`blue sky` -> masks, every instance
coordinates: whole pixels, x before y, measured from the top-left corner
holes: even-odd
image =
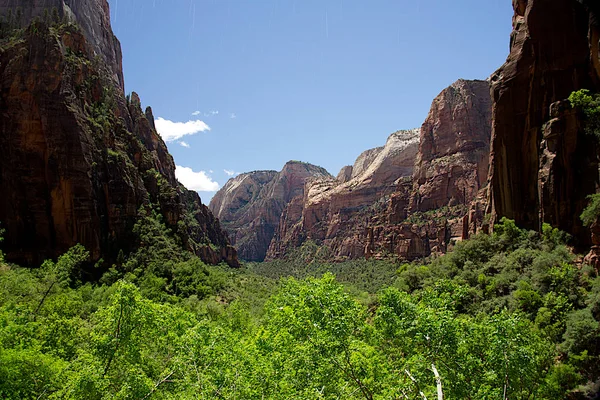
[[[226,182],[230,174],[265,169],[279,170],[289,160],[300,160],[320,165],[336,176],[340,168],[351,163],[364,150],[384,144],[388,135],[396,130],[419,127],[426,117],[432,100],[443,89],[459,78],[486,79],[507,57],[512,13],[511,0],[114,0],[110,0],[113,29],[123,47],[126,90],[139,92],[144,107],[151,105],[159,127],[178,166],[178,176],[188,187],[197,189],[206,204],[217,189]]]

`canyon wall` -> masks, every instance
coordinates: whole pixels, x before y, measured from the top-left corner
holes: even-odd
[[[175,164],[165,144],[155,129],[152,111],[149,107],[142,111],[140,98],[134,93],[129,98],[123,94],[120,47],[111,32],[107,0],[85,0],[76,2],[2,1],[0,12],[7,12],[7,5],[19,5],[22,21],[9,25],[5,15],[0,42],[0,182],[4,194],[0,197],[0,222],[6,231],[3,247],[7,260],[25,265],[39,265],[44,259],[58,256],[79,242],[90,251],[92,260],[113,261],[120,250],[131,251],[137,244],[133,231],[133,225],[153,208],[180,239],[184,247],[194,252],[210,263],[225,261],[234,266],[238,265],[235,249],[229,243],[217,220],[201,202],[197,193],[188,191],[175,179]],[[67,18],[59,21],[33,17],[43,14],[39,6],[56,4]],[[14,28],[19,26],[28,26],[20,30]]]
[[[219,219],[224,228],[228,231],[233,245],[237,248],[240,258],[250,261],[263,261],[272,239],[278,227],[282,212],[292,199],[303,196],[305,183],[309,180],[315,178],[332,178],[330,174],[322,168],[306,163],[294,161],[289,161],[280,172],[274,171],[257,171],[243,174],[231,179],[218,191],[209,204],[209,208]]]
[[[495,220],[504,217],[514,219],[519,226],[540,231],[543,221],[575,235],[580,245],[589,242],[589,234],[582,226],[579,216],[586,203],[586,197],[598,189],[598,147],[594,138],[583,133],[577,116],[566,100],[573,91],[585,88],[597,93],[600,88],[600,55],[599,51],[600,29],[598,22],[599,2],[593,1],[558,0],[553,1],[533,0],[514,0],[513,29],[510,40],[510,53],[505,64],[492,75],[493,118],[489,180],[490,186],[488,210]]]

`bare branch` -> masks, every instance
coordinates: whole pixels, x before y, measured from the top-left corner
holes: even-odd
[[[408,370],[409,369],[405,369],[405,372],[407,375],[416,386],[417,386],[417,391],[418,389],[419,393],[424,400],[427,400],[427,398],[420,388],[420,387],[416,379],[412,376]]]
[[[441,378],[436,367],[434,363],[432,363],[432,369],[436,380],[437,390],[437,394],[438,400],[443,400],[444,396],[443,395],[442,385]]]
[[[160,385],[166,382],[169,382],[169,378],[173,375],[174,372],[171,372],[160,381],[156,383],[154,387],[147,395],[142,398],[142,400],[146,400],[147,399],[157,390]]]

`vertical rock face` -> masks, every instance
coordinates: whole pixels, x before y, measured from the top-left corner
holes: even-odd
[[[458,204],[468,204],[476,197],[479,190],[486,184],[487,180],[491,127],[491,106],[490,86],[488,81],[475,81],[459,80],[441,92],[432,103],[431,110],[421,129],[419,149],[415,166],[413,195],[411,197],[411,211],[425,211]]]
[[[217,216],[225,229],[229,232],[232,243],[237,249],[239,256],[243,259],[250,261],[263,261],[273,237],[278,228],[281,215],[284,209],[292,199],[303,196],[305,182],[310,179],[317,178],[333,179],[329,173],[320,167],[305,163],[290,161],[283,168],[281,172],[271,171],[259,171],[242,174],[229,180],[223,188],[218,191],[211,201],[209,207],[213,213]]]
[[[152,206],[159,211],[167,225],[180,237],[183,244],[209,262],[227,261],[231,265],[237,265],[236,254],[216,219],[200,201],[197,193],[186,190],[175,178],[175,164],[164,143],[155,130],[151,108],[142,113],[140,98],[135,93],[127,100],[114,73],[115,65],[92,56],[102,49],[102,39],[113,38],[108,19],[108,4],[103,1],[82,1],[73,6],[73,15],[84,15],[86,21],[101,21],[100,27],[108,29],[97,31],[65,23],[37,20],[22,31],[11,31],[9,36],[0,38],[0,167],[0,187],[4,188],[0,201],[0,221],[6,230],[3,248],[9,261],[38,266],[43,259],[57,256],[79,242],[90,251],[93,261],[103,258],[107,261],[114,260],[120,248],[128,252],[137,245],[132,229],[142,208]],[[31,17],[37,13],[40,1],[12,1],[11,6],[21,5],[23,16]],[[91,46],[86,36],[99,34],[103,36],[94,39]]]
[[[112,78],[124,90],[124,82],[122,68],[122,56],[120,43],[114,35],[111,26],[108,0],[0,0],[0,15],[6,16],[10,11],[16,21],[17,13],[21,14],[19,20],[15,22],[24,27],[35,17],[53,19],[53,8],[57,12],[59,18],[77,22],[89,46],[86,50],[90,52],[89,56],[93,59],[96,55],[100,56],[109,68]]]
[[[516,220],[518,225],[539,230],[542,222],[548,222],[585,240],[585,236],[578,217],[585,204],[585,197],[596,190],[598,183],[596,145],[582,133],[576,118],[565,103],[560,103],[574,91],[585,88],[597,91],[600,87],[600,75],[598,9],[600,5],[595,1],[553,0],[514,0],[513,30],[510,42],[510,54],[505,64],[491,77],[493,102],[493,120],[490,165],[489,211],[497,218],[504,216]]]

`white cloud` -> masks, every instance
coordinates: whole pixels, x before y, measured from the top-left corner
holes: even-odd
[[[194,116],[197,116],[201,114],[202,113],[198,110],[196,111],[195,111],[190,115]]]
[[[190,146],[187,142],[183,141],[179,141],[178,143],[183,147],[188,148],[190,148]]]
[[[166,142],[177,140],[184,136],[206,131],[210,131],[210,127],[204,122],[199,120],[184,122],[174,122],[160,117],[154,121],[158,132]]]
[[[176,172],[175,170],[176,177],[185,187],[191,190],[213,192],[219,190],[219,184],[211,179],[204,171],[195,172],[190,168],[176,165]]]
[[[226,174],[231,177],[235,175],[237,175],[240,173],[234,172],[236,171],[224,169],[225,174]]]
[[[204,115],[208,117],[210,116],[214,116],[219,114],[219,111],[215,110],[209,112],[204,114]]]
[[[236,119],[237,117],[238,116],[234,113],[230,113],[230,118],[232,119]]]

